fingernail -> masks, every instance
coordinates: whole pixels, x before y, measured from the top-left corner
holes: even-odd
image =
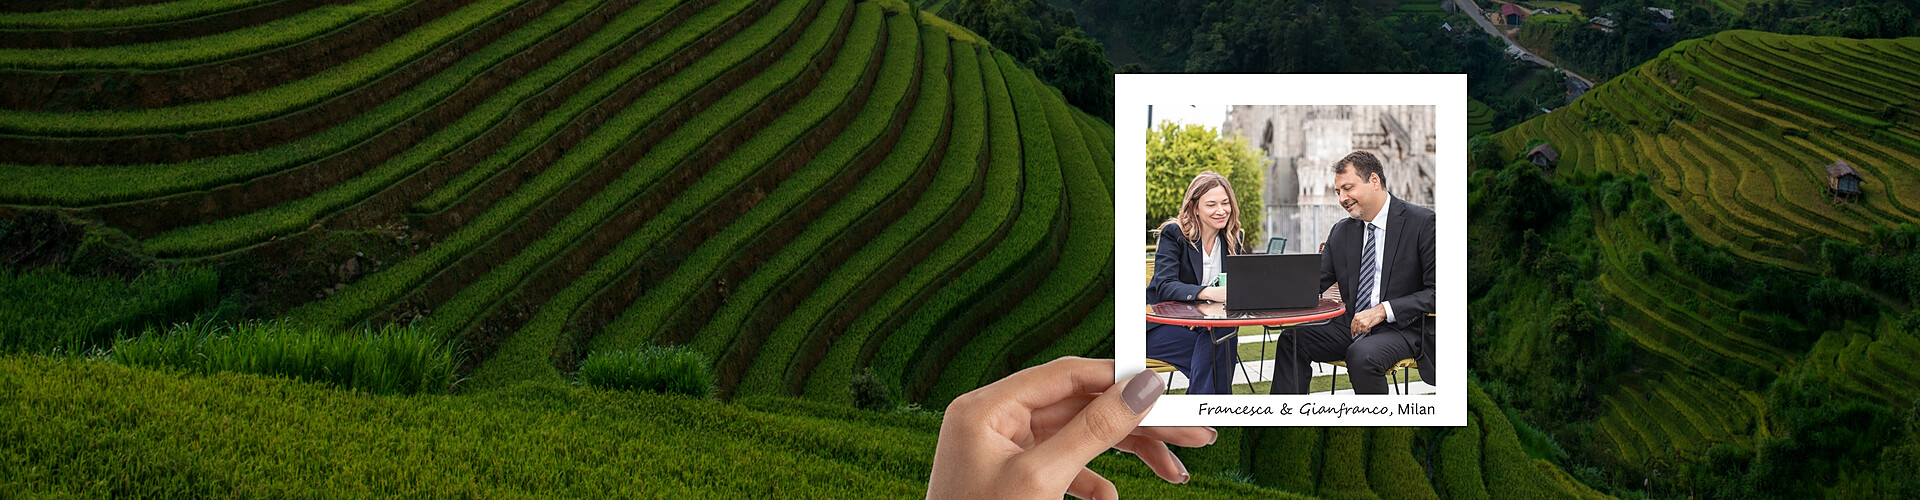
[[[1155,372],[1148,370],[1136,375],[1131,379],[1123,390],[1123,400],[1132,412],[1137,415],[1142,413],[1156,401],[1161,394],[1161,380]]]
[[[1207,445],[1211,445],[1218,441],[1219,433],[1216,429],[1210,427],[1205,428],[1212,433],[1212,435]]]
[[[1189,482],[1191,478],[1189,473],[1183,462],[1179,460],[1177,456],[1174,458],[1174,462],[1180,469],[1180,480],[1175,484],[1185,484]]]

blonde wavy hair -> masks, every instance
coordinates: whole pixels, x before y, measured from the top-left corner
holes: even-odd
[[[1231,212],[1227,226],[1222,230],[1228,241],[1226,254],[1230,255],[1244,253],[1241,240],[1244,236],[1240,221],[1240,211],[1237,205],[1239,200],[1228,180],[1223,176],[1210,170],[1201,172],[1190,182],[1177,215],[1162,224],[1178,224],[1190,245],[1200,249],[1199,230],[1202,224],[1198,209],[1198,202],[1201,196],[1216,187],[1224,188],[1228,197],[1228,204]]]

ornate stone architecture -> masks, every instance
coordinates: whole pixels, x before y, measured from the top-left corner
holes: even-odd
[[[1268,161],[1263,194],[1267,212],[1262,234],[1288,239],[1287,253],[1315,252],[1333,223],[1348,215],[1339,206],[1333,184],[1332,164],[1353,151],[1367,151],[1379,157],[1386,171],[1387,189],[1402,200],[1429,207],[1433,204],[1435,149],[1435,107],[1428,105],[1391,105],[1369,106],[1326,105],[1296,106],[1257,105],[1231,107],[1221,128],[1222,135],[1238,133],[1266,152]]]

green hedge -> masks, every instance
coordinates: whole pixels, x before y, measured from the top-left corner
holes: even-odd
[[[455,349],[419,329],[392,325],[376,330],[341,332],[297,326],[283,322],[245,323],[230,326],[203,322],[177,325],[162,332],[151,329],[139,337],[124,339],[114,344],[111,359],[126,365],[171,367],[197,373],[230,372],[282,376],[382,394],[445,393],[454,385]]]
[[[213,305],[219,275],[209,268],[178,268],[147,273],[131,280],[109,277],[79,277],[54,269],[21,272],[11,269],[0,269],[0,353],[23,352],[54,352],[77,353],[110,346],[116,337],[135,334],[146,327],[187,319]]]
[[[529,0],[483,0],[432,21],[360,57],[298,81],[230,98],[171,107],[134,110],[104,110],[67,113],[0,110],[0,133],[36,136],[77,137],[119,136],[193,131],[246,124],[276,118],[348,93],[431,53],[435,49],[495,20]],[[100,50],[124,50],[128,60],[159,67],[210,62],[209,56],[176,54],[137,45]],[[59,62],[45,69],[60,70],[91,63],[45,54],[12,55],[14,51],[32,52],[46,49],[0,50],[0,65],[33,69],[49,62]],[[576,18],[604,0],[575,0],[549,14],[569,11]],[[210,40],[196,43],[191,53],[238,45],[230,41]],[[265,29],[272,33],[288,32],[296,26],[282,26],[284,19],[249,29]],[[159,42],[159,44],[186,43],[190,41]]]
[[[628,140],[672,104],[690,93],[738,60],[707,62],[716,57],[717,51],[703,58],[628,106],[548,168],[426,251],[363,279],[324,300],[310,303],[290,312],[289,316],[301,321],[337,325],[361,320],[403,296],[424,280],[490,241],[499,233],[509,229],[530,212],[560,192],[582,174],[598,165],[600,159],[625,145]],[[687,22],[683,27],[694,28],[693,33],[702,33],[750,5],[752,0],[733,0],[711,7]],[[469,318],[478,310],[467,312]],[[659,53],[657,61],[667,55]]]
[[[1277,427],[1273,428],[1246,428],[1249,438],[1247,446],[1248,471],[1259,484],[1305,495],[1314,495],[1319,471],[1325,467],[1323,460],[1326,428],[1314,427]]]
[[[654,21],[668,10],[668,5],[657,5],[653,9],[636,8],[619,17],[579,45],[499,91],[453,123],[376,168],[308,197],[276,205],[262,210],[201,225],[182,227],[156,236],[146,242],[149,248],[162,255],[192,255],[225,251],[303,230],[318,220],[365,199],[441,160],[498,124],[524,102],[546,91],[548,87]],[[565,5],[539,20],[502,38],[476,55],[485,60],[491,55],[512,55],[579,19],[568,15],[587,12],[597,4],[583,3]],[[441,81],[447,74],[434,78]],[[573,11],[569,7],[588,10]]]
[[[1437,495],[1427,476],[1427,471],[1413,455],[1415,429],[1407,427],[1383,427],[1374,429],[1370,444],[1367,477],[1371,490],[1383,499],[1438,499]]]
[[[1041,132],[1050,134],[1068,196],[1067,236],[1060,251],[1063,256],[1040,285],[1017,306],[967,343],[946,367],[929,396],[929,401],[945,401],[992,381],[1020,360],[1006,361],[1009,351],[1022,342],[1049,342],[1030,338],[1036,335],[1062,336],[1066,331],[1044,331],[1041,327],[1089,294],[1110,295],[1113,249],[1113,226],[1112,199],[1086,147],[1088,139],[1081,137],[1066,103],[1029,72],[1022,72],[1012,85],[1017,104],[1024,87],[1045,114],[1045,120],[1030,123],[1048,125]],[[1028,143],[1040,148],[1047,143]]]
[[[797,368],[794,357],[805,343],[819,335],[837,335],[841,332],[820,332],[818,322],[830,314],[852,314],[839,306],[857,288],[895,283],[900,276],[880,275],[881,270],[912,242],[928,236],[924,233],[941,219],[966,215],[952,213],[955,203],[974,185],[981,161],[985,118],[977,63],[972,57],[953,57],[953,112],[949,142],[938,173],[913,207],[901,212],[899,217],[836,269],[788,316],[777,323],[760,348],[760,354],[742,378],[741,388],[734,393],[789,393],[793,389],[785,386]],[[945,94],[950,51],[948,38],[938,30],[922,26],[921,35],[925,48],[921,95],[923,104],[943,105],[947,100]],[[960,51],[970,56],[971,50]]]
[[[1440,456],[1436,459],[1434,485],[1445,497],[1453,499],[1492,499],[1482,473],[1481,463],[1481,438],[1480,415],[1469,413],[1467,427],[1449,429],[1441,443]]]
[[[661,240],[672,236],[672,230],[710,206],[749,170],[763,168],[779,151],[839,105],[860,75],[871,53],[844,49],[828,71],[829,79],[753,139],[690,188],[679,193],[672,203],[644,226],[630,234],[567,287],[543,305],[540,312],[476,372],[477,383],[495,384],[551,372],[545,363],[559,342],[561,331],[574,310],[631,268]],[[745,112],[739,103],[758,103],[796,77],[826,49],[829,36],[835,34],[845,3],[833,2],[840,10],[822,11],[792,50],[756,78],[740,86],[708,110],[729,123]],[[794,12],[769,12],[770,19],[794,19]],[[804,8],[807,1],[795,1],[780,5],[777,9]],[[571,240],[585,237],[579,233],[558,233],[560,238]],[[716,117],[704,113],[694,120]],[[640,162],[645,165],[652,159],[651,155]]]
[[[1056,214],[1063,202],[1060,175],[1050,130],[1026,124],[1045,124],[1044,111],[1027,88],[1016,63],[1002,52],[994,51],[994,58],[1001,68],[1019,118],[1024,178],[1030,182],[1021,188],[1022,204],[1020,217],[1009,230],[1008,237],[979,263],[951,281],[906,321],[890,323],[887,328],[889,334],[871,362],[875,372],[896,383],[904,382],[910,366],[921,361],[916,357],[925,353],[928,346],[939,347],[943,342],[957,342],[959,338],[972,338],[973,332],[943,331],[933,337],[937,324],[968,306],[989,286],[1047,242]],[[895,394],[907,394],[895,386]]]
[[[846,399],[845,390],[862,353],[862,347],[871,341],[875,331],[891,331],[898,312],[928,287],[939,285],[942,276],[961,265],[968,256],[986,252],[982,248],[998,229],[1008,224],[1020,195],[1021,160],[1019,138],[1011,102],[996,61],[990,56],[978,57],[982,50],[992,50],[982,45],[961,43],[951,45],[955,50],[954,59],[959,65],[974,60],[984,85],[988,127],[989,168],[981,199],[974,212],[958,231],[865,310],[839,334],[827,356],[811,372],[805,393],[810,398],[837,401]]]

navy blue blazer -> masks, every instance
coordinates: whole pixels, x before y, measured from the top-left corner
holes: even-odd
[[[1198,301],[1197,295],[1214,276],[1203,277],[1199,276],[1204,268],[1204,250],[1195,242],[1186,237],[1177,223],[1169,223],[1161,228],[1156,252],[1154,274],[1147,287],[1146,300],[1147,305],[1168,301]],[[1215,245],[1222,245],[1222,255],[1245,253],[1238,243],[1220,234]],[[1147,327],[1152,328],[1153,324],[1148,323]]]

